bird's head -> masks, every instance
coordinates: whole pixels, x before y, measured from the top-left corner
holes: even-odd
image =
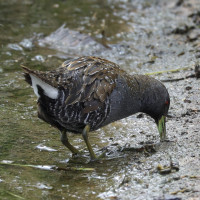
[[[155,121],[157,125],[161,141],[164,141],[166,137],[166,116],[167,116],[170,104],[170,99],[169,94],[167,90],[163,84],[158,81],[155,87],[148,91],[147,92],[145,96],[143,104],[144,106],[143,108],[143,112],[151,116]]]

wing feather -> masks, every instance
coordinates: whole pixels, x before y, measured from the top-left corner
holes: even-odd
[[[113,90],[116,86],[116,82],[118,75],[123,73],[124,71],[119,68],[116,64],[106,60],[100,58],[94,57],[80,57],[82,58],[75,59],[68,62],[64,62],[61,66],[55,70],[46,72],[37,71],[33,71],[27,68],[23,69],[27,72],[25,74],[30,73],[39,78],[46,83],[58,89],[64,89],[67,97],[65,101],[66,105],[70,105],[74,104],[78,102],[89,102],[88,104],[86,103],[85,106],[89,105],[85,112],[89,112],[89,110],[94,110],[94,108],[101,106],[109,95],[111,94]]]

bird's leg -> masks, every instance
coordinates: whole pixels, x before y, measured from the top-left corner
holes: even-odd
[[[86,144],[90,154],[91,160],[96,160],[104,157],[105,156],[105,152],[103,152],[100,156],[96,156],[96,155],[93,150],[91,145],[88,139],[88,134],[90,130],[90,126],[88,125],[87,124],[83,130],[82,135],[84,140]]]
[[[63,144],[64,145],[71,151],[74,156],[75,153],[75,155],[79,153],[78,149],[76,149],[73,145],[72,146],[68,140],[67,136],[66,131],[61,131],[61,141]]]

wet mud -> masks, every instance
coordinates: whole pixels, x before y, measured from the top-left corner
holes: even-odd
[[[200,80],[200,2],[196,0],[158,1],[154,0],[118,1],[111,0],[105,1],[88,1],[78,4],[74,1],[50,2],[46,3],[39,1],[4,1],[0,2],[0,44],[0,141],[0,199],[104,199],[141,200],[145,199],[154,200],[195,200],[200,199]],[[150,117],[140,113],[110,124],[90,134],[90,141],[96,153],[99,154],[107,148],[106,158],[96,162],[90,162],[89,154],[80,135],[69,134],[69,138],[73,145],[82,150],[83,155],[76,157],[72,157],[70,152],[61,144],[58,131],[37,118],[37,111],[36,99],[31,88],[25,83],[20,65],[24,65],[34,69],[49,70],[59,66],[63,61],[83,55],[90,55],[99,56],[117,63],[130,74],[148,74],[163,82],[168,89],[171,99],[171,103],[167,121],[167,141],[160,143],[156,125]]]

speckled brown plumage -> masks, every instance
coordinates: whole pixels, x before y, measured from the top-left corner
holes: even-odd
[[[100,58],[92,57],[82,57],[68,62],[64,62],[61,67],[55,70],[48,72],[34,71],[24,68],[28,73],[31,73],[50,85],[61,90],[65,92],[64,102],[60,102],[64,111],[59,112],[57,111],[62,108],[55,107],[54,110],[57,109],[53,115],[56,119],[57,122],[60,117],[61,126],[68,127],[69,131],[73,131],[77,132],[82,131],[77,128],[81,126],[81,130],[84,125],[85,125],[84,121],[91,123],[91,129],[94,130],[100,126],[100,122],[102,122],[107,115],[108,111],[108,105],[106,105],[108,101],[108,97],[116,86],[117,76],[124,73],[116,64],[112,63]],[[80,112],[74,115],[78,117],[75,120],[71,110],[75,113]],[[69,112],[69,120],[63,115]],[[51,103],[47,108],[53,107]],[[40,108],[39,116],[41,117],[41,110]],[[65,120],[67,121],[68,125],[65,125]],[[83,126],[79,125],[83,122]],[[52,111],[48,110],[53,113],[53,108]],[[70,128],[71,125],[74,128]],[[47,102],[47,97],[45,97]],[[91,116],[86,116],[89,114]],[[59,129],[61,129],[59,124]],[[63,107],[63,103],[65,106]],[[88,118],[88,120],[84,119]]]

